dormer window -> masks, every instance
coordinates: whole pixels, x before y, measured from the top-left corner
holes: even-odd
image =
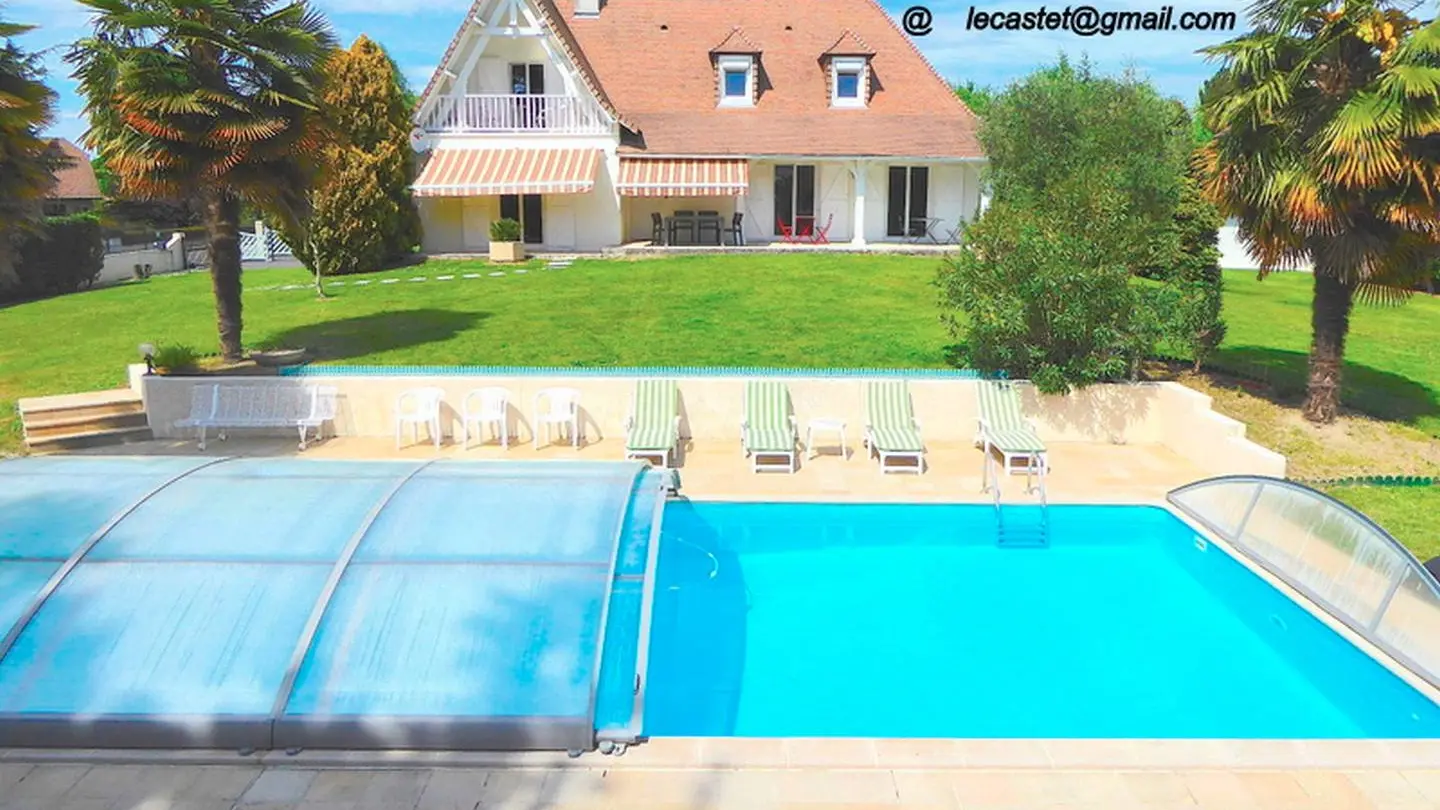
[[[719,107],[749,107],[754,105],[754,59],[749,56],[722,56],[717,61],[720,77],[720,90]]]
[[[865,95],[865,82],[866,60],[862,57],[836,57],[831,60],[832,107],[862,107],[866,106]]]

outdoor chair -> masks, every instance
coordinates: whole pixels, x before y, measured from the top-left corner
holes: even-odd
[[[411,427],[415,443],[419,442],[419,431],[421,424],[425,425],[436,448],[440,447],[442,440],[440,409],[444,394],[443,389],[436,387],[421,387],[404,390],[398,395],[395,406],[395,434],[397,451],[402,445],[402,436],[406,424]]]
[[[652,220],[652,245],[661,245],[665,244],[665,231],[663,217],[659,212],[652,212],[651,216]]]
[[[793,243],[797,241],[792,228],[781,219],[777,217],[776,224],[780,238],[783,243]]]
[[[924,468],[924,445],[919,433],[920,424],[913,414],[913,406],[905,380],[867,382],[865,389],[865,442],[871,456],[878,456],[882,474],[899,471],[921,473]],[[913,459],[915,464],[891,464],[891,459]]]
[[[547,442],[553,441],[551,432],[555,426],[562,426],[568,432],[572,447],[579,447],[580,428],[579,413],[580,392],[576,389],[563,387],[553,387],[540,390],[535,396],[535,412],[533,429],[535,449],[540,449],[540,428],[544,426]]]
[[[462,431],[462,449],[469,449],[472,424],[483,445],[484,439],[484,427],[493,425],[502,448],[507,449],[510,435],[509,426],[509,406],[510,394],[507,389],[499,387],[485,387],[468,392],[462,403],[461,427]]]
[[[798,437],[795,417],[790,413],[791,404],[787,386],[779,381],[747,381],[744,393],[743,418],[741,425],[742,448],[746,456],[752,457],[752,471],[775,470],[796,471],[797,459],[796,445]],[[774,462],[778,458],[784,459],[783,463]]]
[[[636,384],[631,414],[625,422],[626,438],[625,460],[660,457],[664,468],[670,468],[673,454],[679,439],[678,389],[675,380],[639,380]]]
[[[1038,476],[1040,488],[1043,492],[1048,464],[1047,447],[1035,431],[1034,423],[1023,415],[1018,391],[1011,381],[980,381],[978,390],[979,410],[979,427],[976,444],[983,447],[986,462],[982,478],[984,491],[990,490],[989,466],[992,450],[1001,453],[1004,474],[1026,473],[1027,491],[1034,491],[1033,477]]]
[[[736,246],[741,246],[745,244],[745,240],[743,228],[743,212],[737,212],[733,214],[731,225],[723,231],[730,236],[732,244]]]
[[[669,231],[670,244],[694,244],[696,240],[696,228],[697,224],[695,212],[690,210],[675,211],[671,219]],[[683,231],[686,235],[686,239],[683,243],[679,241],[679,234]]]
[[[810,237],[809,241],[813,244],[829,244],[828,233],[833,223],[833,213],[828,215],[823,227],[815,227]]]

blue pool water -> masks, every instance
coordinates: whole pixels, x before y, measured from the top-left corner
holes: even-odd
[[[1440,709],[1262,580],[1164,510],[1139,507],[1051,507],[1051,544],[1043,549],[997,548],[993,507],[936,505],[737,504],[676,502],[666,512],[655,601],[645,731],[654,736],[782,736],[1130,738],[1440,738]]]

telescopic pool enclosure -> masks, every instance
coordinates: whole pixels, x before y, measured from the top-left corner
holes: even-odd
[[[649,616],[665,497],[661,474],[639,463],[291,460],[261,459],[49,457],[0,461],[0,746],[469,749],[590,749],[601,741],[631,742],[641,734]]]

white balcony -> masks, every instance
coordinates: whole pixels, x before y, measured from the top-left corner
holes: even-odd
[[[604,135],[611,131],[608,116],[600,107],[587,99],[562,95],[476,94],[472,95],[440,97],[420,124],[430,133],[521,133],[525,132],[576,135]]]

